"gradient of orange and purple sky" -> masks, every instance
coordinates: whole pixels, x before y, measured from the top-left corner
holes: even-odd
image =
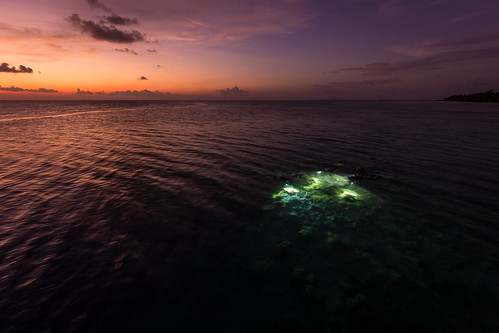
[[[231,0],[21,0],[3,2],[0,17],[0,99],[247,99],[436,99],[457,93],[470,93],[499,88],[499,2],[495,0],[266,0],[241,1]]]

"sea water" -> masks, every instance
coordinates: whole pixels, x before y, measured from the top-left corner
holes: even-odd
[[[499,332],[499,253],[497,240],[499,235],[499,105],[446,102],[186,102],[6,102],[0,102],[0,332],[134,331],[207,332],[330,332],[406,331],[423,332]]]

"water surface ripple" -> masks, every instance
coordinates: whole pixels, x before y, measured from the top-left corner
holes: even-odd
[[[0,102],[0,332],[148,331],[269,332],[355,332],[400,330],[419,332],[498,332],[499,297],[498,204],[499,177],[499,109],[498,105],[432,102]],[[343,200],[343,205],[297,195],[286,202],[271,199],[287,182],[319,169],[346,175],[359,166],[367,172],[354,183],[372,195],[372,201]]]

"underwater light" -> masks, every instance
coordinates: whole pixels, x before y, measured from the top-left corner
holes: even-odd
[[[273,202],[265,205],[263,210],[271,210],[276,207],[279,214],[286,214],[303,217],[308,221],[325,222],[332,221],[334,211],[341,209],[342,205],[347,209],[364,205],[371,205],[376,204],[374,196],[367,190],[359,186],[344,175],[334,173],[313,171],[314,172],[300,173],[292,177],[285,183],[280,183],[279,192],[272,195]]]
[[[297,193],[300,191],[290,186],[286,186],[288,187],[284,187],[284,192],[285,190],[288,194],[292,194]]]
[[[360,195],[356,192],[351,190],[345,189],[339,194],[339,197],[344,198],[349,197],[358,198],[359,196]]]
[[[318,190],[321,186],[321,182],[319,178],[317,177],[307,177],[307,181],[309,184],[305,186],[304,187],[305,190],[310,190],[314,191]]]

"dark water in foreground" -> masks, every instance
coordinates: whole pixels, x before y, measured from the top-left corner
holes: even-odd
[[[0,102],[0,331],[69,332],[73,331],[266,332],[349,332],[389,331],[430,332],[499,332],[499,239],[499,105],[428,102],[308,102],[278,103],[214,102],[202,103],[180,102]],[[357,167],[365,168],[364,178],[352,181],[344,177]]]

